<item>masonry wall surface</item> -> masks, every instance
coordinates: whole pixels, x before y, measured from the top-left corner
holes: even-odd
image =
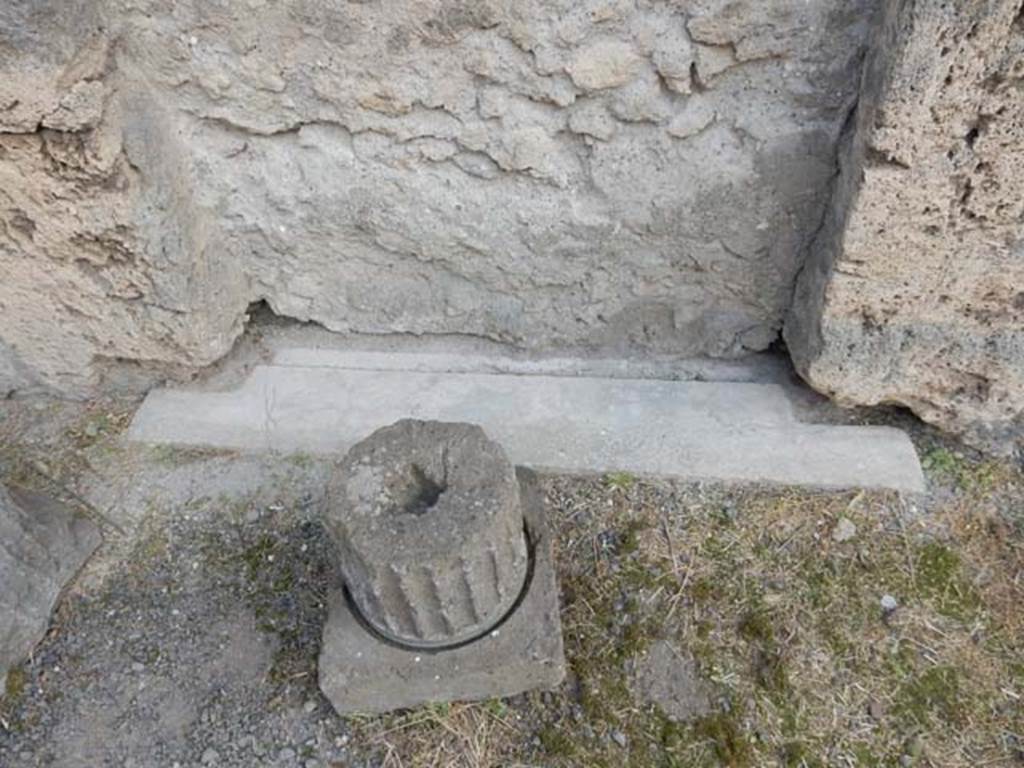
[[[837,146],[856,100],[861,63],[876,13],[877,0],[687,0],[656,2],[540,0],[426,0],[324,1],[14,0],[0,13],[0,392],[39,384],[72,394],[96,391],[109,367],[135,363],[149,369],[204,366],[225,353],[243,328],[249,304],[264,299],[277,313],[349,333],[467,334],[535,349],[574,346],[603,351],[662,351],[730,357],[765,348],[776,338],[791,299],[795,279],[823,217],[837,171]]]

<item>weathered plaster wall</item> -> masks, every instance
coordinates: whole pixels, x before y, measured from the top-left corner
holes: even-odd
[[[815,387],[849,404],[903,403],[918,414],[981,445],[1008,452],[1024,433],[1024,4],[1019,0],[950,3],[938,0],[891,3],[879,45],[866,68],[856,132],[842,159],[843,171],[829,215],[800,284],[785,335],[798,368]]]
[[[7,357],[40,382],[74,393],[92,389],[108,360],[194,367],[222,355],[240,331],[249,302],[266,299],[276,312],[345,332],[473,334],[534,348],[572,345],[732,356],[767,347],[780,329],[798,269],[822,217],[835,174],[837,144],[853,103],[876,0],[680,0],[675,2],[546,0],[207,1],[128,0],[87,1],[17,0],[0,11],[0,335]]]

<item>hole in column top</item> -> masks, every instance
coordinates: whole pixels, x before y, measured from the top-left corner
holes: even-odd
[[[395,505],[393,512],[397,514],[404,514],[421,515],[430,511],[437,503],[440,497],[448,487],[442,482],[438,482],[427,474],[422,467],[416,464],[411,464],[401,480],[402,485],[394,492]]]

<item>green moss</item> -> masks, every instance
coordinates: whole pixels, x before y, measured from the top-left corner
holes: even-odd
[[[621,666],[617,666],[611,657],[600,658],[589,655],[575,656],[570,663],[581,684],[580,703],[588,719],[596,723],[617,724],[616,711],[627,709],[631,703],[631,699]]]
[[[774,631],[770,617],[767,611],[759,608],[755,608],[746,612],[740,620],[738,628],[741,637],[752,643],[772,643],[774,639]]]
[[[629,560],[622,564],[621,576],[622,584],[632,592],[639,592],[643,590],[653,590],[671,580],[670,576],[662,571],[648,566],[641,561]]]
[[[998,483],[1004,473],[1005,465],[993,460],[972,460],[944,448],[937,448],[927,453],[922,461],[922,466],[939,477],[954,483],[960,489],[969,492],[982,492],[988,490]]]
[[[27,689],[28,681],[28,676],[22,667],[12,667],[7,672],[3,699],[5,705],[9,706],[16,705],[24,695]]]
[[[249,581],[254,581],[267,566],[275,548],[276,543],[273,536],[263,533],[254,544],[245,549],[241,557],[246,566]]]
[[[7,673],[3,691],[0,697],[0,720],[4,721],[9,731],[22,732],[29,724],[14,715],[28,691],[29,678],[24,669],[18,665],[9,669]]]
[[[277,575],[274,579],[271,585],[272,591],[279,595],[286,595],[290,593],[294,585],[294,575],[292,570],[288,569]]]
[[[622,531],[618,551],[619,556],[626,556],[635,553],[639,547],[639,537],[642,532],[650,527],[647,522],[639,519],[633,519],[628,522]]]
[[[553,757],[558,757],[567,758],[572,757],[575,752],[575,746],[573,740],[560,729],[553,725],[546,725],[538,732],[538,737],[545,752]]]
[[[932,450],[925,454],[921,462],[923,468],[937,474],[952,478],[954,478],[958,475],[961,468],[961,463],[957,456],[947,449],[941,447]]]
[[[770,649],[758,653],[755,658],[755,672],[757,684],[768,692],[783,698],[790,688],[788,671],[782,655],[774,649]]]
[[[819,757],[815,756],[806,743],[799,741],[790,741],[783,745],[780,756],[782,765],[788,768],[822,768],[825,764]]]
[[[285,457],[285,460],[289,463],[298,468],[303,469],[311,467],[315,463],[315,459],[311,454],[304,452],[296,452]]]
[[[752,764],[753,748],[734,717],[726,713],[717,713],[703,717],[695,722],[693,728],[694,735],[700,739],[710,741],[715,755],[721,763],[729,768],[744,768]]]
[[[883,764],[882,759],[877,756],[869,746],[861,744],[857,744],[852,748],[853,756],[856,761],[857,768],[878,768]]]
[[[979,609],[980,599],[976,591],[963,575],[960,557],[954,552],[939,542],[929,542],[918,549],[915,564],[916,586],[921,597],[933,600],[938,611],[952,618],[967,619]]]
[[[508,706],[503,699],[492,698],[486,701],[484,705],[489,714],[497,718],[504,718],[508,713]]]
[[[426,708],[430,715],[432,717],[438,720],[443,720],[450,716],[452,706],[450,702],[432,702],[427,705]]]
[[[716,582],[708,578],[702,577],[697,577],[689,584],[688,591],[690,597],[694,602],[701,603],[707,603],[721,599],[723,595],[723,590]]]
[[[898,693],[894,709],[897,714],[910,723],[922,726],[927,726],[933,716],[949,724],[955,724],[962,720],[964,712],[964,703],[961,696],[960,671],[954,667],[945,665],[932,667],[922,673],[911,678],[902,685]]]
[[[607,488],[615,490],[627,490],[633,486],[636,482],[635,476],[627,472],[615,472],[606,474],[603,478],[603,483]]]
[[[832,560],[823,558],[815,553],[806,558],[801,564],[799,585],[800,595],[812,609],[823,609],[829,605],[840,581],[837,564]]]
[[[739,635],[753,646],[753,672],[758,686],[772,694],[782,697],[789,689],[789,680],[783,657],[776,641],[776,633],[771,614],[762,607],[750,608],[741,618],[738,627]]]
[[[292,680],[308,677],[310,660],[299,646],[294,636],[277,628],[272,629],[281,639],[281,643],[274,652],[268,674],[269,681],[277,686]]]
[[[149,449],[148,458],[155,463],[171,466],[181,466],[198,461],[215,454],[211,449],[188,447],[162,444],[153,446]]]

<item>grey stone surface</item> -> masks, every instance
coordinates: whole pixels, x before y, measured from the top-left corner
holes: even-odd
[[[225,353],[241,331],[249,303],[265,299],[276,312],[347,333],[465,334],[539,350],[567,345],[732,356],[767,347],[778,334],[802,257],[818,224],[834,171],[838,135],[856,95],[857,72],[879,0],[694,0],[638,4],[616,0],[408,0],[404,2],[133,0],[19,0],[0,9],[0,265],[1,340],[44,382],[67,393],[101,389],[112,369],[133,363],[171,374],[209,363]]]
[[[847,404],[902,403],[925,419],[982,446],[1008,452],[1024,437],[1024,94],[1024,17],[1019,0],[961,3],[921,0],[889,3],[882,34],[865,71],[855,129],[842,156],[842,175],[811,260],[802,276],[785,333],[797,367],[814,387]]]
[[[551,534],[544,517],[543,498],[535,476],[521,469],[518,473],[523,514],[531,532],[534,549],[534,569],[525,598],[503,624],[483,638],[457,649],[431,652],[409,650],[384,643],[368,631],[350,611],[340,592],[331,595],[318,667],[321,690],[339,714],[359,712],[372,713],[412,707],[426,703],[511,696],[534,688],[555,688],[566,675]]]
[[[0,620],[0,683],[4,680],[10,667],[24,660],[46,632],[50,615],[64,586],[78,571],[100,543],[100,532],[90,521],[78,516],[48,497],[16,489],[8,491],[0,485]]]
[[[506,450],[513,464],[575,472],[624,471],[689,478],[774,482],[827,487],[865,487],[920,491],[925,483],[911,440],[899,430],[883,427],[853,427],[807,424],[797,421],[786,387],[776,384],[618,379],[572,376],[432,372],[424,370],[344,368],[332,352],[316,366],[310,350],[301,365],[257,365],[242,385],[223,391],[168,389],[152,391],[134,417],[128,438],[149,443],[220,446],[246,450],[308,451],[318,453],[341,452],[375,430],[404,417],[477,423]]]
[[[350,593],[364,618],[383,635],[408,644],[439,646],[456,644],[486,632],[505,616],[522,591],[527,572],[528,556],[515,471],[500,445],[488,439],[479,425],[403,420],[378,430],[354,446],[335,467],[328,484],[325,522],[340,553],[340,566]]]
[[[692,720],[707,714],[712,710],[712,699],[713,687],[700,676],[696,663],[692,658],[682,653],[666,640],[658,640],[651,645],[642,656],[635,660],[635,667],[631,680],[631,684],[638,698],[646,703],[657,705],[663,713],[673,720],[682,722]]]
[[[13,352],[0,340],[0,398],[4,398],[17,391],[26,391],[32,389],[34,383],[31,375],[20,362]]]

